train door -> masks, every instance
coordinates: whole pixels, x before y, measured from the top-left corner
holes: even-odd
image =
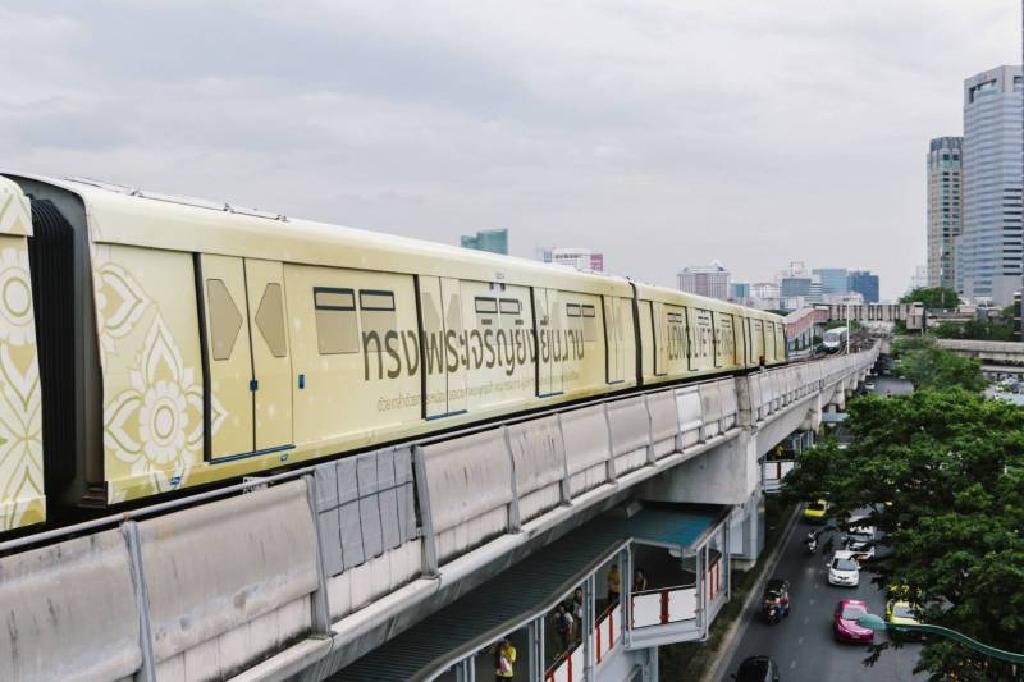
[[[652,328],[652,333],[654,356],[654,375],[663,376],[667,374],[668,358],[668,338],[666,326],[666,317],[663,303],[659,302],[650,301],[645,302],[649,309]]]
[[[559,298],[556,290],[535,288],[533,291],[538,343],[537,354],[537,397],[546,397],[559,394],[563,389],[560,363],[561,354],[565,351],[561,337],[561,314]]]
[[[253,450],[259,451],[271,449],[292,443],[292,412],[291,367],[284,301],[283,265],[279,262],[246,259],[245,267],[251,350],[254,376],[253,407],[254,441]]]
[[[284,310],[283,272],[281,263],[202,254],[200,264],[203,309],[205,358],[208,377],[204,399],[207,458],[211,460],[231,458],[292,447],[291,367]]]
[[[750,321],[750,362],[751,366],[763,365],[765,360],[764,351],[764,343],[763,320],[755,318]]]
[[[713,365],[716,369],[722,366],[722,360],[724,355],[721,330],[722,318],[722,314],[711,310],[711,327],[712,347]]]
[[[535,313],[535,323],[537,343],[536,354],[537,370],[537,381],[536,394],[539,398],[552,395],[550,352],[550,343],[548,337],[550,333],[550,319],[548,301],[548,290],[535,287],[532,291],[533,297],[533,306]]]
[[[774,362],[776,357],[775,338],[775,323],[771,321],[764,322],[765,353],[766,365]]]
[[[677,376],[682,370],[682,361],[687,350],[685,319],[685,308],[674,306],[666,306],[665,311],[666,327],[667,331],[668,363],[666,369]]]
[[[445,332],[445,371],[447,378],[447,414],[457,414],[467,411],[467,382],[468,372],[464,370],[460,359],[468,350],[465,345],[461,284],[459,280],[452,278],[440,278]]]
[[[419,276],[418,281],[420,338],[423,351],[422,382],[423,417],[429,419],[445,416],[448,412],[448,379],[446,369],[446,345],[444,319],[442,311],[442,291],[440,278],[435,276]]]
[[[615,297],[603,296],[603,307],[606,348],[606,383],[611,384],[623,383],[625,374],[625,368],[623,328],[625,322],[622,318],[623,314],[623,306],[620,299]]]
[[[738,367],[743,366],[744,361],[743,354],[743,337],[740,322],[743,318],[735,314],[730,314],[729,317],[732,328],[732,340],[733,348],[732,361],[733,365]]]
[[[751,362],[750,357],[750,343],[749,339],[750,335],[748,328],[750,324],[746,315],[739,315],[739,324],[736,329],[736,347],[738,350],[737,354],[739,362],[744,368],[750,366]]]
[[[732,366],[735,362],[734,351],[733,315],[729,313],[715,313],[715,330],[717,335],[716,354],[716,367]]]
[[[775,361],[784,361],[788,351],[785,337],[784,326],[780,323],[776,323],[775,328],[775,344],[776,352]]]

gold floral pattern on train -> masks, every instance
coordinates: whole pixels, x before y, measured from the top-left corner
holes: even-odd
[[[31,211],[29,202],[15,184],[0,177],[0,306],[0,530],[7,530],[44,521],[46,512],[44,489],[41,423],[41,391],[39,381],[31,283],[26,238],[31,226]]]

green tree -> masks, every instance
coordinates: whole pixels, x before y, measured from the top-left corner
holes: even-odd
[[[1024,409],[1002,401],[986,400],[974,392],[955,387],[942,389],[925,388],[909,396],[887,398],[869,395],[850,402],[846,423],[853,441],[841,451],[832,440],[801,454],[798,467],[786,478],[786,495],[795,500],[825,498],[831,501],[829,513],[840,525],[847,524],[853,511],[870,508],[870,523],[883,531],[888,550],[866,564],[879,586],[907,585],[924,620],[957,630],[987,644],[1013,651],[1024,649],[1024,450]],[[927,641],[917,665],[938,680],[955,671],[959,679],[1015,680],[1009,668],[957,644],[945,641]],[[875,648],[869,663],[891,645],[887,642]]]
[[[893,348],[897,370],[918,388],[958,386],[971,391],[980,391],[987,385],[980,371],[981,364],[978,359],[962,357],[953,352],[938,347],[930,337],[904,337],[894,341]]]
[[[969,320],[961,324],[949,321],[943,321],[928,331],[940,338],[1004,341],[1011,341],[1016,340],[1012,323],[993,320]]]
[[[959,296],[955,290],[949,288],[939,287],[933,288],[916,288],[900,299],[900,303],[911,303],[918,302],[923,303],[926,308],[956,308],[959,304]]]

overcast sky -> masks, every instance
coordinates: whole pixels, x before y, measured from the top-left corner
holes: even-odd
[[[1016,0],[671,0],[367,2],[32,1],[0,8],[0,166],[46,174],[91,176],[158,191],[184,193],[359,227],[454,243],[462,232],[507,226],[513,254],[532,257],[539,243],[602,249],[611,271],[671,286],[680,267],[720,259],[740,282],[763,280],[795,258],[816,266],[868,267],[880,274],[883,297],[901,294],[915,266],[925,262],[925,159],[929,137],[962,133],[962,80],[975,72],[1020,60],[1020,3]]]

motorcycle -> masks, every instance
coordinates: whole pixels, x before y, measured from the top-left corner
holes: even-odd
[[[804,541],[808,551],[808,553],[812,554],[816,553],[818,542],[818,534],[815,532],[810,532],[807,537]]]
[[[766,622],[770,624],[778,623],[788,615],[790,602],[789,595],[789,583],[785,580],[774,578],[767,583],[762,596],[762,614]]]

